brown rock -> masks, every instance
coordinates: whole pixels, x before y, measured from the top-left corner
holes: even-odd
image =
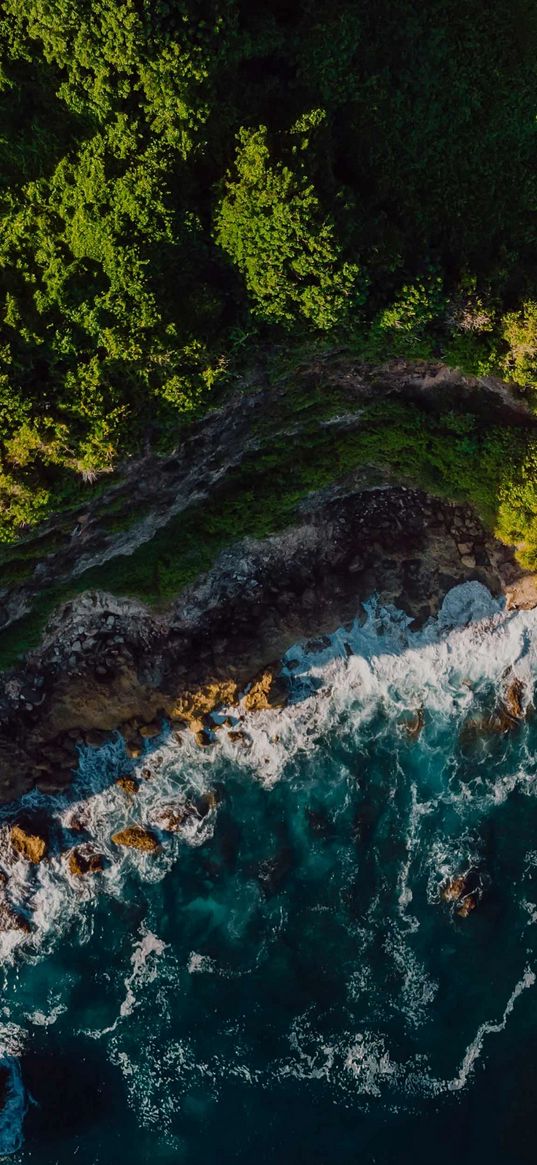
[[[39,863],[45,856],[47,849],[47,844],[44,838],[35,833],[29,832],[20,825],[15,824],[11,827],[10,834],[10,839],[13,846],[17,853],[32,863]]]
[[[235,743],[242,743],[246,745],[251,745],[252,742],[245,732],[241,729],[236,730],[228,731],[228,739]]]
[[[128,757],[132,759],[136,759],[140,757],[142,753],[142,745],[136,741],[131,740],[126,742],[126,752]]]
[[[537,572],[520,578],[511,583],[505,590],[506,598],[506,606],[508,610],[528,610],[537,607]]]
[[[161,725],[155,721],[142,725],[139,730],[140,735],[145,739],[151,739],[161,734]]]
[[[133,795],[138,791],[139,785],[135,778],[128,775],[125,775],[118,778],[115,783],[126,793],[129,795]]]
[[[153,852],[159,848],[158,840],[150,830],[136,825],[124,829],[115,833],[111,839],[114,844],[125,847],[133,848],[147,852]]]
[[[451,903],[459,901],[465,892],[466,886],[466,874],[460,874],[444,882],[440,890],[440,895],[443,901]]]
[[[104,866],[103,855],[90,849],[84,850],[75,848],[68,855],[67,862],[69,871],[74,877],[79,877],[89,874],[94,874],[103,870]]]
[[[25,916],[14,910],[5,899],[0,899],[0,930],[2,932],[15,930],[24,933],[30,933],[31,927]]]
[[[457,909],[456,913],[459,917],[464,918],[468,917],[471,912],[475,909],[478,904],[479,899],[477,893],[470,893],[465,895]]]
[[[524,708],[523,699],[526,691],[524,683],[515,676],[509,683],[503,697],[503,704],[509,716],[516,720],[520,720],[524,718]]]
[[[242,703],[247,711],[265,710],[271,708],[277,708],[285,706],[289,694],[284,683],[277,673],[278,665],[273,665],[265,670],[261,675],[252,682],[249,690],[243,698]]]
[[[153,819],[156,826],[165,832],[175,833],[179,831],[192,814],[193,806],[190,810],[184,803],[179,802],[175,804],[163,806],[154,814]]]
[[[231,705],[237,702],[238,686],[234,680],[229,679],[221,681],[214,681],[196,690],[187,692],[168,710],[173,722],[180,720],[188,725],[194,732],[201,731],[204,726],[204,718],[218,707],[224,705]]]

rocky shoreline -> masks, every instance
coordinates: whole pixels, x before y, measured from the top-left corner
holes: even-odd
[[[90,591],[63,606],[50,622],[42,643],[17,669],[3,676],[0,685],[0,801],[11,802],[36,786],[43,793],[55,793],[68,785],[76,768],[78,744],[99,745],[116,729],[124,734],[131,757],[141,754],[145,739],[159,733],[165,720],[177,730],[192,731],[201,747],[210,740],[212,710],[241,701],[248,710],[277,704],[284,699],[277,662],[292,643],[329,631],[353,619],[372,592],[406,611],[417,628],[436,612],[446,592],[455,584],[475,578],[496,594],[504,593],[511,608],[537,605],[537,581],[517,567],[513,550],[492,538],[469,507],[434,499],[421,491],[358,475],[308,499],[299,509],[295,526],[257,543],[249,539],[221,554],[214,567],[164,614],[155,614],[138,602]]]

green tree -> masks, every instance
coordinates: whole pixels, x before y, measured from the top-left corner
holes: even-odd
[[[305,320],[324,332],[344,322],[356,306],[364,300],[366,282],[358,265],[343,259],[333,222],[323,211],[315,191],[299,161],[294,169],[282,164],[271,164],[266,126],[252,131],[244,129],[240,131],[234,176],[230,177],[216,217],[216,239],[243,275],[248,291],[253,299],[253,310],[262,319],[289,327],[298,321]]]

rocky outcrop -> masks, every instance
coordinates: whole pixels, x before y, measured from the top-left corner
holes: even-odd
[[[378,481],[373,485],[358,474],[310,498],[301,506],[296,525],[259,543],[248,539],[220,555],[216,565],[164,613],[155,613],[140,603],[93,592],[69,602],[52,618],[40,648],[28,656],[24,664],[0,680],[0,800],[11,800],[35,785],[43,792],[60,791],[71,779],[79,742],[98,747],[114,729],[123,731],[130,757],[138,758],[166,719],[176,728],[189,727],[202,746],[213,741],[214,711],[241,702],[244,711],[281,705],[286,693],[273,663],[296,641],[330,631],[354,618],[373,591],[407,612],[414,628],[436,613],[447,590],[457,583],[476,578],[494,593],[504,592],[522,576],[513,553],[485,531],[470,508],[434,499],[418,490]],[[419,732],[419,717],[408,727]]]
[[[89,846],[72,849],[67,856],[67,863],[70,874],[74,877],[79,878],[89,874],[94,874],[100,872],[104,869],[104,860],[103,855],[94,850]]]
[[[159,847],[159,843],[155,835],[151,830],[138,826],[131,826],[119,831],[112,835],[111,839],[114,844],[121,847],[133,848],[145,852],[155,852]]]
[[[446,879],[440,888],[440,898],[452,908],[458,917],[466,918],[475,910],[479,903],[482,895],[482,888],[478,872],[473,868]]]
[[[10,841],[13,848],[19,855],[29,862],[36,864],[42,861],[47,852],[47,842],[45,838],[36,832],[31,832],[26,828],[19,824],[13,824],[10,830]]]
[[[269,668],[265,669],[259,677],[255,677],[242,700],[243,707],[248,712],[279,708],[285,705],[288,695],[287,688],[278,674],[279,664],[272,664]]]

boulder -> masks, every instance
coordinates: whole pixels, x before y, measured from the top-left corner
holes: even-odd
[[[155,812],[152,819],[157,827],[164,832],[175,833],[179,831],[192,815],[194,811],[193,806],[187,806],[181,802],[163,806]]]
[[[414,740],[418,738],[424,726],[424,713],[422,708],[407,713],[400,723],[401,729],[409,739]]]
[[[456,911],[457,915],[462,918],[466,918],[477,907],[479,899],[478,893],[474,892],[465,895],[462,900]]]
[[[129,795],[133,795],[138,791],[139,785],[136,779],[128,775],[123,775],[118,778],[115,783],[126,793]]]
[[[115,833],[111,839],[114,844],[124,847],[132,848],[147,852],[153,852],[159,848],[159,842],[152,831],[143,827],[137,825],[126,828]]]
[[[24,915],[13,909],[5,899],[0,899],[0,932],[12,931],[14,930],[23,933],[30,933],[31,927],[29,922]]]
[[[47,851],[47,842],[43,837],[36,833],[31,832],[19,824],[14,824],[10,830],[10,837],[11,843],[16,852],[28,861],[37,864],[43,859]]]
[[[523,720],[525,713],[524,707],[525,685],[518,677],[513,677],[510,681],[504,693],[502,703],[508,715],[514,720]]]
[[[195,732],[195,740],[198,746],[202,747],[206,747],[210,746],[213,742],[212,737],[209,731],[205,728]]]
[[[68,854],[67,861],[68,867],[70,874],[76,877],[81,877],[87,874],[94,874],[103,870],[104,866],[103,855],[90,849],[84,849],[75,848]]]
[[[137,741],[133,740],[127,740],[126,743],[126,750],[127,756],[131,759],[136,759],[140,757],[142,753],[142,744]]]
[[[453,877],[444,882],[440,890],[440,895],[443,901],[451,903],[457,902],[464,895],[466,886],[466,874],[461,874]]]
[[[261,710],[281,708],[287,703],[288,693],[285,683],[277,673],[278,665],[273,665],[262,672],[252,683],[248,691],[242,699],[243,706],[248,712]]]
[[[457,915],[462,918],[467,918],[472,911],[476,908],[481,898],[482,892],[481,882],[478,871],[473,868],[445,880],[440,889],[440,898],[454,908]]]
[[[149,739],[157,737],[162,732],[161,726],[158,722],[154,721],[143,725],[139,729],[140,736],[145,739]]]

